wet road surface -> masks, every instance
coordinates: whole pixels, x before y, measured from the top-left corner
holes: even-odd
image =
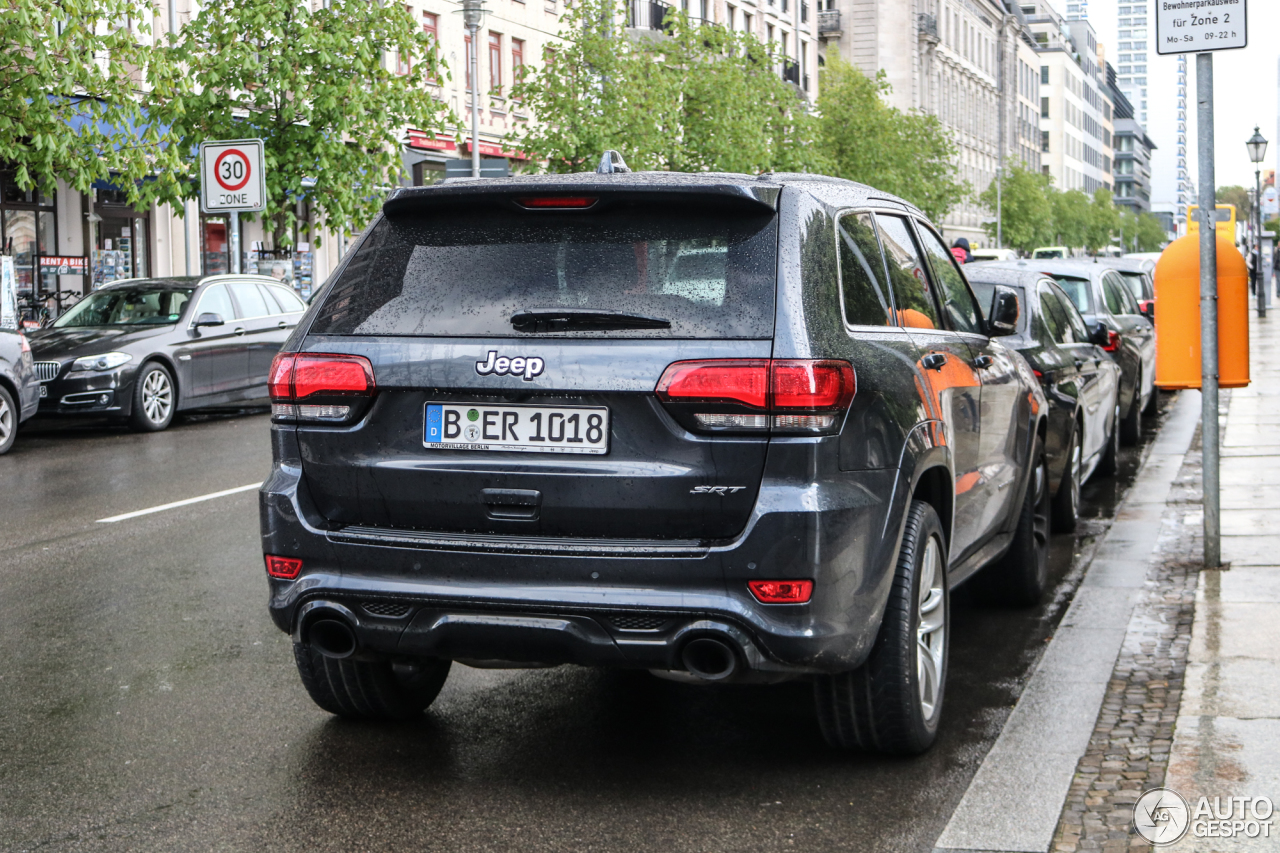
[[[254,490],[110,524],[96,520],[261,481],[268,469],[267,417],[259,410],[189,418],[164,433],[143,436],[105,427],[37,424],[22,431],[10,456],[0,458],[0,705],[0,850],[256,851],[507,850],[749,851],[786,849],[928,851],[997,735],[1081,576],[1080,566],[1136,470],[1141,448],[1123,451],[1121,476],[1084,486],[1085,517],[1076,536],[1054,536],[1050,563],[1055,592],[1042,607],[1026,612],[985,607],[963,588],[955,592],[948,692],[939,742],[926,757],[902,761],[831,752],[817,730],[808,685],[695,687],[661,681],[643,673],[594,671],[570,666],[541,670],[475,670],[456,664],[441,696],[419,722],[390,726],[342,722],[313,707],[297,678],[288,639],[268,621]]]

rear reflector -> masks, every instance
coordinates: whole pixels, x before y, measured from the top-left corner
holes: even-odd
[[[270,555],[264,555],[267,573],[272,577],[290,580],[296,579],[303,567],[303,563],[301,559]]]
[[[523,207],[530,209],[586,209],[595,205],[599,199],[592,197],[585,197],[567,196],[565,197],[526,197],[517,199],[517,203]]]
[[[755,598],[762,603],[771,604],[793,604],[806,603],[810,600],[813,589],[813,582],[809,580],[754,580],[748,582],[749,588]]]

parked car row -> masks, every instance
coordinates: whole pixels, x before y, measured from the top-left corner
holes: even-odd
[[[1008,604],[1034,605],[1046,590],[1049,525],[1069,530],[1078,515],[1080,484],[1092,473],[1114,471],[1124,416],[1150,399],[1145,343],[1129,356],[1130,327],[1103,280],[1074,266],[1059,277],[1013,263],[958,265],[936,229],[910,204],[859,184],[805,175],[626,174],[608,154],[598,173],[455,182],[395,191],[308,312],[271,367],[273,469],[260,496],[271,618],[293,638],[296,665],[312,700],[335,715],[371,719],[409,719],[432,703],[455,660],[479,666],[582,665],[635,668],[698,683],[812,680],[819,724],[831,745],[900,754],[921,753],[936,737],[945,693],[952,589],[973,579]]]

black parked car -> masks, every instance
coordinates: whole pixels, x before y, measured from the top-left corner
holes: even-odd
[[[1017,270],[982,263],[966,265],[965,271],[981,301],[990,301],[997,286],[1004,285],[1016,290],[1022,308],[1016,334],[1002,341],[1022,354],[1040,381],[1049,404],[1049,423],[1046,446],[1055,527],[1061,532],[1074,531],[1078,518],[1081,485],[1096,472],[1104,476],[1116,473],[1119,439],[1120,406],[1118,400],[1120,368],[1095,341],[1099,338],[1098,330],[1091,334],[1073,302],[1052,278],[1029,269]],[[1100,339],[1105,343],[1108,339],[1104,330]]]
[[[1155,315],[1154,271],[1155,261],[1144,258],[1098,258],[1100,263],[1117,271],[1138,304],[1141,313],[1154,323]]]
[[[128,422],[135,430],[150,431],[166,429],[177,411],[266,397],[267,376],[271,361],[306,309],[294,292],[268,276],[220,275],[201,278],[138,279],[112,283],[88,295],[55,321],[51,327],[33,334],[31,340],[40,381],[40,415],[105,417]]]
[[[1025,360],[993,337],[1014,332],[1017,296],[1001,288],[986,318],[942,238],[911,205],[850,181],[799,175],[620,173],[607,156],[604,173],[444,182],[432,187],[395,190],[272,365],[273,469],[261,492],[262,532],[274,622],[291,636],[302,681],[318,706],[346,717],[405,718],[432,703],[454,660],[478,666],[574,663],[647,669],[708,682],[813,678],[822,728],[830,743],[896,753],[920,753],[936,736],[946,678],[950,588],[990,565],[1009,598],[1034,602],[1045,584],[1048,513],[1044,397]]]
[[[0,327],[0,455],[9,452],[15,440],[19,424],[34,415],[38,406],[39,383],[36,377],[30,346],[24,334],[20,330]]]
[[[1154,384],[1156,352],[1154,326],[1142,313],[1137,301],[1119,273],[1107,265],[1090,260],[1037,260],[999,263],[1003,267],[1044,273],[1056,281],[1081,313],[1093,335],[1099,323],[1105,331],[1097,333],[1099,343],[1121,367],[1120,405],[1122,414],[1120,436],[1122,443],[1129,445],[1136,444],[1140,438],[1142,414],[1154,414],[1158,400]]]

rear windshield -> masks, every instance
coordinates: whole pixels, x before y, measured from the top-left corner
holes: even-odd
[[[1092,313],[1091,290],[1089,279],[1063,275],[1049,274],[1058,284],[1082,314]]]
[[[775,294],[777,227],[774,214],[748,216],[665,209],[659,213],[628,211],[594,216],[461,211],[445,214],[403,214],[378,221],[327,295],[310,331],[317,334],[461,337],[544,336],[631,338],[772,338]],[[512,327],[513,314],[560,310],[616,312],[669,322],[661,328],[578,329],[522,332]]]

